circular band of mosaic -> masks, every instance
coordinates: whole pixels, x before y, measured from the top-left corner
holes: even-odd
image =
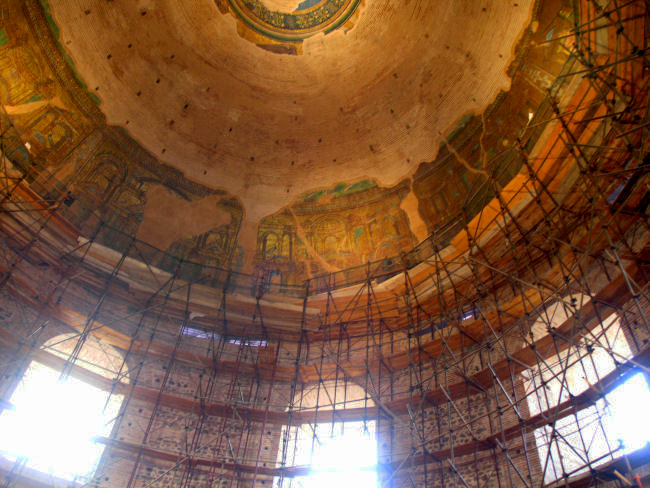
[[[275,11],[267,7],[262,0],[228,0],[230,6],[237,16],[250,27],[261,34],[280,41],[298,41],[322,32],[329,33],[344,24],[353,14],[362,0],[305,0],[299,4],[296,10],[292,12],[285,12]]]

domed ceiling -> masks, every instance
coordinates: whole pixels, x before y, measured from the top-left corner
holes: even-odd
[[[545,19],[534,1],[432,2],[392,0],[240,0],[152,1],[52,0],[15,5],[17,23],[6,34],[9,59],[20,59],[32,77],[23,76],[22,96],[3,99],[7,113],[32,155],[58,182],[57,190],[66,194],[69,220],[89,233],[91,213],[123,235],[131,235],[159,249],[201,262],[250,272],[266,263],[283,274],[282,281],[297,282],[312,274],[346,268],[405,252],[464,212],[476,213],[488,196],[486,171],[505,183],[517,172],[521,163],[501,157],[525,126],[563,60],[562,53],[531,49],[531,36],[542,38],[567,23],[556,4]],[[45,130],[33,121],[52,112],[64,134],[53,143],[37,131],[54,131],[53,121]],[[102,239],[119,248],[118,234]]]

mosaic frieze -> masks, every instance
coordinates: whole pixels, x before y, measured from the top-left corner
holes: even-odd
[[[399,205],[409,190],[406,183],[390,189],[378,188],[374,182],[365,181],[360,183],[349,185],[342,184],[330,189],[308,193],[289,209],[264,219],[259,226],[257,241],[257,263],[269,274],[268,279],[279,284],[296,284],[309,277],[365,264],[399,254],[401,249],[412,247],[416,241],[410,230],[407,217]],[[366,200],[364,205],[358,205],[360,197]]]

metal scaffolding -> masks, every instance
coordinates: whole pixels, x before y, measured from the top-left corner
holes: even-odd
[[[521,160],[522,170],[505,186],[492,172],[499,162],[481,151],[480,178],[493,199],[477,216],[461,215],[454,226],[435,232],[413,250],[398,257],[308,279],[301,288],[270,285],[262,269],[257,277],[194,264],[188,257],[166,255],[127,235],[119,252],[102,247],[96,239],[109,225],[97,216],[93,232],[82,240],[65,218],[67,187],[53,195],[48,178],[18,171],[3,149],[0,173],[2,246],[0,294],[22,311],[19,327],[0,329],[0,410],[9,408],[11,395],[32,360],[60,370],[62,377],[77,376],[123,399],[110,436],[96,440],[106,447],[97,471],[82,486],[195,487],[302,486],[316,448],[340,426],[354,421],[373,428],[378,453],[377,473],[381,487],[478,487],[589,486],[641,479],[650,461],[648,447],[627,455],[607,428],[607,395],[637,372],[650,375],[648,171],[649,155],[647,1],[610,2],[606,9],[588,0],[576,0],[573,32],[562,40],[570,60],[506,155]],[[87,368],[81,359],[91,336],[119,350],[123,363],[102,375]],[[20,457],[0,481],[1,487],[21,486],[26,460]],[[470,168],[479,166],[448,144],[449,153]],[[3,142],[19,135],[3,116]],[[65,338],[43,346],[66,331]]]

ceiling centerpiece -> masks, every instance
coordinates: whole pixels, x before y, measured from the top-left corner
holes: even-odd
[[[232,14],[237,20],[239,34],[246,39],[269,51],[284,54],[301,54],[302,41],[321,32],[327,34],[340,28],[348,30],[352,27],[359,12],[358,8],[363,0],[214,0],[222,12]]]

